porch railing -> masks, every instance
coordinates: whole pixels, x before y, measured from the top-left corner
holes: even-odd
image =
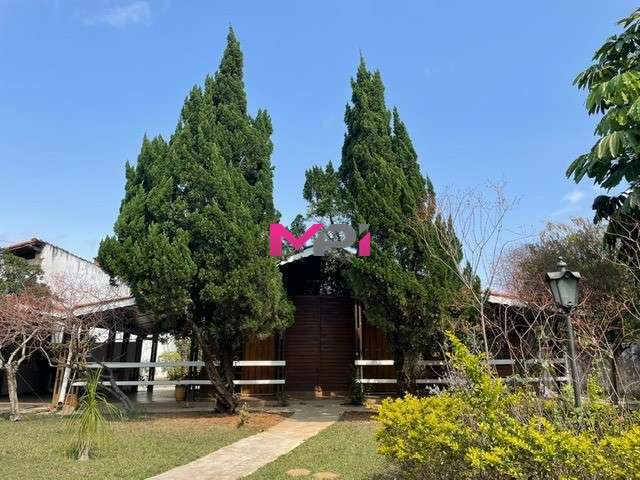
[[[549,360],[529,359],[524,360],[506,359],[492,359],[485,363],[489,365],[496,366],[516,365],[520,363],[529,364],[536,364],[545,362],[549,364],[562,364],[565,368],[565,372],[568,372],[566,358],[554,358]],[[376,366],[392,366],[395,364],[394,360],[355,360],[355,367]],[[357,381],[363,384],[394,384],[398,382],[395,378],[363,378],[362,373]],[[416,384],[449,384],[450,380],[444,377],[438,378],[425,378],[416,380]],[[423,360],[418,362],[418,366],[446,366],[447,362],[443,360]],[[566,382],[570,379],[568,375],[557,376],[549,377],[549,379],[558,382]],[[525,377],[523,381],[531,383],[541,382],[541,377]]]
[[[205,363],[201,361],[160,361],[158,362],[97,362],[88,364],[86,368],[95,369],[103,368],[114,369],[166,368],[186,367],[191,368],[204,367]],[[117,386],[139,386],[162,385],[211,385],[211,380],[188,379],[174,380],[157,380],[115,380]],[[282,360],[241,360],[232,362],[235,367],[286,367],[286,361]],[[285,378],[278,378],[276,379],[246,379],[234,380],[234,385],[285,385]],[[71,386],[83,386],[87,383],[83,381],[75,381]],[[101,382],[106,385],[112,384],[108,381]]]

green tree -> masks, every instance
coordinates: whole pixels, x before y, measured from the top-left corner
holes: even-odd
[[[299,213],[292,221],[290,225],[289,230],[296,236],[301,236],[305,232],[306,228],[304,216]]]
[[[254,119],[248,112],[243,80],[243,56],[234,33],[230,28],[224,54],[216,75],[205,78],[204,88],[195,85],[186,99],[176,129],[169,142],[159,137],[150,140],[145,137],[136,167],[127,165],[125,194],[112,237],[107,237],[100,245],[99,260],[106,270],[125,281],[131,288],[140,307],[155,313],[161,323],[172,325],[182,334],[196,334],[220,410],[234,411],[238,401],[233,392],[234,360],[239,357],[243,343],[250,336],[267,336],[289,325],[292,320],[292,307],[286,297],[276,260],[268,256],[268,225],[277,221],[279,214],[273,205],[273,170],[270,159],[273,146],[270,139],[272,128],[267,111],[259,110]]]
[[[407,131],[396,109],[391,113],[386,107],[382,80],[379,72],[370,72],[362,59],[352,83],[352,103],[346,107],[345,119],[347,130],[342,151],[342,159],[339,174],[346,201],[346,215],[353,225],[368,224],[372,239],[371,257],[352,257],[346,275],[354,296],[363,303],[367,320],[382,329],[388,335],[394,354],[399,387],[403,390],[415,388],[415,361],[422,355],[430,354],[441,331],[441,322],[447,318],[451,295],[457,287],[455,276],[442,264],[450,261],[444,257],[441,262],[429,261],[438,248],[437,244],[427,249],[423,241],[436,242],[440,235],[435,235],[435,230],[446,231],[448,225],[435,215],[433,189],[430,181],[424,178],[420,172],[417,156]],[[414,225],[419,225],[422,230],[419,235]]]
[[[622,33],[609,37],[601,47],[595,52],[592,65],[578,75],[574,82],[579,88],[588,90],[586,108],[589,115],[603,115],[594,131],[598,138],[589,152],[579,156],[568,168],[566,175],[579,182],[586,176],[603,188],[609,190],[624,185],[623,193],[615,195],[601,195],[596,198],[593,205],[596,221],[610,217],[618,212],[625,214],[637,210],[640,203],[640,102],[640,8],[617,23],[625,29]]]
[[[289,226],[289,231],[298,237],[304,233],[306,229],[305,218],[302,214],[298,214],[294,218]],[[292,246],[288,243],[283,243],[283,259],[291,256],[295,254],[296,252]]]
[[[607,191],[618,190],[617,194],[597,196],[594,201],[595,223],[605,219],[609,221],[604,239],[631,272],[630,279],[636,290],[640,283],[640,263],[638,255],[640,244],[640,9],[636,9],[627,17],[617,22],[624,30],[620,33],[609,37],[593,56],[594,63],[577,76],[574,83],[580,88],[588,91],[586,110],[591,115],[602,115],[595,129],[597,140],[589,152],[578,157],[568,168],[567,175],[579,183],[585,176]]]
[[[555,310],[550,307],[551,298],[548,286],[544,280],[543,272],[555,271],[558,258],[562,257],[572,270],[579,271],[582,278],[580,284],[580,304],[573,314],[579,352],[588,361],[582,362],[585,369],[595,369],[603,360],[610,364],[609,378],[605,381],[607,389],[611,388],[616,399],[623,390],[619,388],[618,362],[623,352],[638,341],[640,324],[638,320],[638,291],[632,278],[637,269],[619,260],[619,255],[604,242],[607,227],[592,224],[587,219],[576,219],[570,224],[548,224],[536,241],[526,243],[512,250],[504,266],[505,280],[515,295],[527,304],[528,311],[537,320],[530,329],[532,338],[520,338],[517,347],[521,352],[530,343],[534,349],[525,355],[540,356],[539,347],[546,342],[564,344],[565,333],[561,331],[559,340],[555,331]],[[544,320],[550,317],[549,325]],[[543,350],[552,351],[549,347]]]
[[[27,261],[8,252],[0,250],[0,296],[18,294],[27,289],[41,287],[40,278],[42,274],[41,268],[37,265],[32,264]]]
[[[303,197],[308,203],[308,208],[307,217],[319,221],[330,224],[337,223],[345,212],[344,195],[339,176],[333,166],[330,160],[326,167],[315,166],[305,171],[305,183],[303,189]]]

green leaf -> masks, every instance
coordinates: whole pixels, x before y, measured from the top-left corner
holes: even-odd
[[[609,144],[609,149],[613,158],[617,157],[622,143],[622,132],[614,132],[608,136],[610,137]]]
[[[566,174],[567,178],[573,175],[575,176],[575,181],[578,182],[580,181],[586,172],[586,169],[584,168],[585,164],[588,160],[589,156],[587,153],[578,157],[571,163],[567,169]]]
[[[609,135],[607,135],[600,139],[598,143],[597,150],[597,157],[600,158],[604,158],[606,157],[609,150],[609,143],[610,139]]]

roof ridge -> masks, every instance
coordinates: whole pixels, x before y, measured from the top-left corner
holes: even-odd
[[[64,248],[42,239],[35,237],[31,239],[4,247],[0,247],[0,251],[9,251],[28,246],[28,245],[32,244],[41,243],[47,245],[64,252],[76,258],[92,265],[99,266],[96,262],[87,259]]]

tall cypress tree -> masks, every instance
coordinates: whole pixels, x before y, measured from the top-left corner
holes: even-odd
[[[384,96],[384,86],[379,72],[370,72],[362,59],[356,77],[352,82],[352,103],[346,107],[345,119],[347,130],[342,151],[342,159],[339,174],[346,193],[347,215],[354,224],[368,223],[372,237],[371,257],[353,257],[349,265],[347,276],[355,297],[363,303],[367,320],[382,329],[388,335],[394,354],[399,385],[402,390],[414,388],[413,366],[420,355],[429,354],[440,331],[439,326],[447,315],[450,298],[457,287],[455,276],[443,265],[442,260],[434,261],[432,256],[438,252],[436,228],[454,235],[445,222],[435,216],[433,186],[420,172],[417,156],[406,128],[397,110],[392,113],[387,109]],[[427,247],[425,241],[433,243]]]
[[[195,85],[185,101],[176,130],[167,144],[160,136],[150,141],[145,137],[136,167],[128,166],[125,194],[112,237],[107,237],[100,245],[99,260],[107,271],[129,284],[140,307],[154,313],[161,324],[173,326],[179,333],[196,335],[203,353],[206,366],[220,409],[233,411],[238,403],[233,391],[234,370],[233,361],[239,356],[244,341],[250,336],[266,336],[289,325],[292,320],[292,307],[286,297],[276,260],[268,257],[268,225],[279,218],[273,203],[273,171],[270,160],[272,126],[268,114],[261,109],[253,119],[248,112],[243,80],[243,56],[234,33],[230,28],[224,54],[216,75],[205,78],[204,88]]]

